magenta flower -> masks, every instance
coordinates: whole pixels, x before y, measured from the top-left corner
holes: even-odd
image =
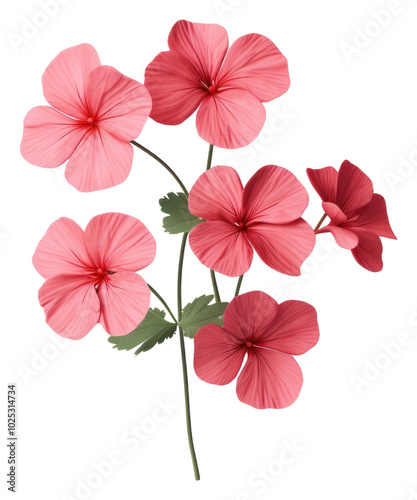
[[[303,379],[301,370],[293,355],[302,355],[317,344],[319,337],[316,311],[311,305],[300,301],[286,301],[279,305],[273,298],[260,291],[254,291],[235,297],[227,307],[224,314],[224,327],[212,324],[201,327],[194,338],[195,347],[194,366],[197,376],[206,382],[219,385],[229,384],[237,375],[247,354],[247,361],[238,378],[236,390],[239,400],[258,409],[288,407],[296,400],[302,387]]]
[[[111,66],[102,66],[96,51],[90,44],[82,44],[63,51],[52,61],[44,72],[42,80],[44,96],[51,106],[41,106],[31,109],[26,116],[24,123],[24,131],[21,146],[21,153],[27,161],[39,167],[52,168],[57,167],[69,160],[65,172],[66,180],[80,191],[95,191],[111,187],[123,182],[129,174],[132,166],[133,150],[129,142],[139,135],[149,115],[151,107],[151,99],[147,90],[143,85],[125,76]]]
[[[381,237],[396,239],[389,223],[385,201],[382,195],[374,194],[372,181],[356,166],[346,160],[342,164],[338,173],[332,166],[315,170],[307,168],[307,173],[313,186],[323,201],[322,205],[325,212],[332,221],[326,226],[318,230],[317,233],[331,232],[338,245],[345,249],[351,250],[353,257],[361,266],[370,271],[377,272],[383,268]]]
[[[39,301],[45,311],[47,324],[61,336],[72,339],[81,339],[99,322],[110,335],[119,336],[128,334],[141,322],[148,310],[150,301],[150,292],[146,283],[136,272],[147,266],[154,260],[156,248],[155,240],[143,223],[133,217],[118,213],[108,213],[94,217],[89,223],[84,231],[70,218],[60,218],[51,225],[37,247],[33,257],[33,263],[36,269],[46,280],[39,292]]]
[[[262,103],[273,100],[286,92],[290,83],[286,59],[275,45],[266,37],[258,34],[248,34],[236,40],[228,51],[228,36],[226,30],[219,25],[193,23],[182,20],[177,22],[173,27],[168,38],[169,51],[162,52],[148,65],[145,75],[145,84],[152,97],[153,104],[151,116],[155,121],[169,125],[179,125],[199,108],[196,119],[197,131],[204,140],[216,146],[231,149],[248,145],[258,136],[265,122],[266,112]]]
[[[301,217],[308,204],[308,195],[306,190],[292,173],[280,166],[268,165],[257,171],[244,188],[238,174],[233,168],[225,166],[217,166],[203,173],[192,188],[189,197],[189,208],[192,214],[206,220],[193,228],[190,234],[190,245],[194,253],[203,264],[213,270],[229,276],[240,276],[250,269],[254,249],[265,263],[275,270],[288,275],[299,275],[301,265],[314,248],[315,236],[313,229]]]

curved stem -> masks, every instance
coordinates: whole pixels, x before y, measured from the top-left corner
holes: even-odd
[[[314,230],[315,232],[318,231],[325,219],[326,219],[327,215],[325,212],[316,226]]]
[[[171,310],[164,299],[162,297],[152,286],[148,284],[148,287],[151,292],[155,295],[164,306],[167,310],[167,311],[175,323],[178,324],[178,322]]]
[[[179,332],[181,352],[184,388],[186,414],[187,430],[189,446],[194,470],[195,479],[199,481],[200,477],[198,466],[193,440],[191,422],[189,391],[187,368],[183,328],[179,325]],[[181,321],[182,313],[182,276],[184,256],[188,233],[184,233],[180,252],[178,270],[177,290],[178,308],[178,320]]]
[[[213,270],[210,270],[211,277],[214,294],[216,302],[216,303],[220,303],[221,301],[221,300],[217,284],[215,273]]]
[[[243,279],[244,275],[241,275],[238,280],[235,293],[235,297],[237,297],[239,295]]]
[[[207,161],[206,170],[209,170],[211,167],[213,151],[213,147],[214,148],[212,144],[210,144],[209,149],[208,157]]]
[[[188,192],[185,186],[181,180],[173,170],[160,158],[155,154],[137,142],[133,140],[129,142],[146,153],[161,164],[174,178],[180,186],[183,192],[188,196]]]

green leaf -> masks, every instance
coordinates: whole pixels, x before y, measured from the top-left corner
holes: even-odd
[[[130,333],[124,336],[110,336],[108,341],[114,345],[113,347],[119,350],[130,350],[138,346],[140,347],[135,352],[136,355],[142,352],[149,350],[157,344],[164,342],[167,338],[171,338],[175,333],[177,325],[165,320],[165,312],[156,308],[149,308],[145,317],[139,325]]]
[[[169,214],[168,216],[163,219],[163,226],[166,232],[173,234],[177,234],[191,231],[191,230],[203,220],[191,214],[188,208],[188,197],[183,193],[171,193],[159,200],[162,212]]]
[[[195,299],[184,307],[180,325],[184,331],[184,335],[192,339],[200,327],[209,324],[216,324],[223,327],[223,316],[225,309],[228,304],[229,303],[225,302],[210,304],[214,297],[213,295],[204,295]]]

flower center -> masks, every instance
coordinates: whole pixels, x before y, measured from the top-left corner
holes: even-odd
[[[249,341],[246,341],[246,346],[247,348],[251,348],[253,347],[253,343]]]
[[[113,274],[102,269],[98,267],[94,273],[94,285],[97,290],[101,282],[105,280],[107,276],[107,274]]]
[[[241,221],[237,221],[236,223],[235,221],[235,225],[238,231],[246,231],[247,227],[246,226],[246,222]]]

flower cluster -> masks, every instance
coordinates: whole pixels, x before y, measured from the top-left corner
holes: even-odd
[[[360,266],[373,272],[382,270],[382,246],[380,237],[395,238],[388,219],[384,197],[373,192],[372,182],[359,168],[345,160],[338,172],[332,167],[306,171],[321,200],[325,214],[314,230],[302,217],[309,203],[308,193],[292,172],[278,165],[265,165],[243,186],[237,171],[230,166],[211,166],[213,146],[232,149],[248,145],[260,134],[267,113],[263,104],[285,94],[290,84],[287,60],[271,40],[259,34],[244,35],[229,46],[227,33],[222,26],[178,21],[168,35],[169,50],[158,54],[146,68],[144,85],[101,63],[95,49],[86,43],[63,51],[49,64],[42,78],[44,96],[49,105],[32,108],[25,117],[21,153],[28,162],[49,169],[67,162],[65,176],[69,183],[81,192],[106,189],[125,181],[132,167],[133,145],[153,157],[175,178],[182,190],[159,200],[166,215],[162,225],[170,234],[182,234],[178,274],[178,312],[175,316],[161,295],[136,273],[154,261],[156,241],[142,222],[126,214],[110,213],[94,216],[84,231],[71,219],[61,218],[50,226],[33,255],[33,266],[46,281],[39,290],[39,302],[44,309],[48,325],[59,335],[75,340],[83,338],[99,322],[116,348],[144,352],[179,332],[182,360],[186,378],[184,336],[194,339],[194,368],[199,378],[211,384],[224,385],[237,378],[237,398],[256,408],[286,408],[298,398],[303,380],[300,367],[294,357],[305,353],[317,343],[319,336],[316,310],[311,305],[293,299],[280,304],[260,290],[239,294],[244,274],[249,271],[255,254],[274,271],[296,277],[315,246],[316,235],[330,232],[342,248],[349,249]],[[188,192],[178,175],[164,161],[136,141],[148,118],[167,125],[178,125],[195,113],[197,133],[210,144],[207,169]],[[214,294],[200,297],[182,307],[182,272],[188,235],[190,247],[200,262],[210,270]],[[221,301],[215,272],[239,278],[235,296],[229,303]],[[195,477],[200,478],[191,433],[189,407],[187,398],[187,419]],[[164,311],[150,307],[151,292],[163,303]],[[330,224],[320,227],[328,216]]]

